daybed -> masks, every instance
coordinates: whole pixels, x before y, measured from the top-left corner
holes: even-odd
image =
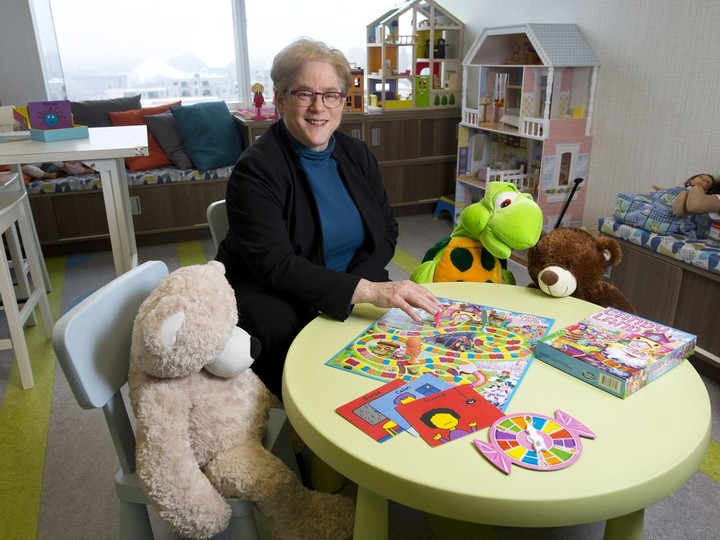
[[[211,202],[225,198],[226,184],[233,165],[243,148],[240,133],[225,103],[216,101],[183,106],[179,101],[161,106],[141,108],[139,96],[118,99],[72,102],[74,123],[91,127],[144,124],[148,126],[149,156],[126,158],[127,175],[137,243],[141,245],[209,237],[205,212]],[[30,202],[43,251],[45,256],[110,248],[107,222],[99,174],[71,176],[49,180],[30,180],[27,184]]]
[[[607,217],[599,219],[599,230],[601,234],[616,238],[621,245],[623,256],[621,264],[612,269],[609,280],[619,288],[635,306],[642,317],[685,330],[698,336],[696,355],[715,368],[720,368],[720,334],[718,330],[718,307],[720,303],[720,244],[712,241],[699,239],[689,240],[681,234],[660,235],[623,223],[614,217]]]

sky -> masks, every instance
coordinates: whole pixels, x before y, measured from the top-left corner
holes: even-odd
[[[119,59],[155,57],[169,59],[187,54],[195,55],[211,67],[227,66],[234,56],[231,0],[124,0],[112,8],[103,0],[50,0],[60,52],[65,69],[84,67],[90,70],[114,65]],[[345,51],[353,47],[365,48],[365,26],[397,4],[397,0],[365,0],[359,3],[345,1],[308,4],[294,0],[246,0],[249,50],[252,58],[270,63],[275,53],[294,38],[305,35],[320,39]],[[360,5],[364,13],[357,13]]]

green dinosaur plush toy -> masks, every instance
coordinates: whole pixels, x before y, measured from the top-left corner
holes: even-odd
[[[504,182],[488,182],[485,195],[479,202],[471,204],[461,212],[458,223],[451,235],[442,239],[427,251],[421,264],[410,276],[410,280],[420,283],[458,281],[489,282],[515,284],[515,277],[506,267],[506,260],[513,250],[527,249],[536,244],[542,231],[543,218],[541,209],[529,194],[519,192],[513,184]]]

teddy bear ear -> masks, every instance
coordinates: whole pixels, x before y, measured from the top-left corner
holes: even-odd
[[[178,311],[178,312],[168,317],[162,321],[161,327],[158,336],[160,339],[161,343],[170,348],[174,345],[177,339],[177,336],[185,320],[185,311]]]
[[[617,241],[608,237],[602,236],[597,238],[596,243],[597,248],[602,251],[604,259],[606,260],[609,266],[616,266],[622,261],[622,254],[621,249]]]
[[[172,348],[176,341],[179,332],[185,319],[185,306],[182,297],[175,295],[161,297],[144,315],[141,321],[143,333],[149,340],[153,342],[153,347],[166,348]]]

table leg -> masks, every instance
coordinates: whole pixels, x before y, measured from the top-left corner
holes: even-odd
[[[355,522],[353,540],[388,540],[388,503],[387,499],[359,485],[357,492]]]
[[[101,177],[102,188],[108,222],[112,250],[116,273],[119,276],[138,265],[138,257],[133,224],[130,208],[129,191],[123,158],[113,159],[96,160],[87,164],[99,172]]]
[[[632,513],[607,520],[604,535],[604,540],[642,540],[643,536],[644,508]]]

